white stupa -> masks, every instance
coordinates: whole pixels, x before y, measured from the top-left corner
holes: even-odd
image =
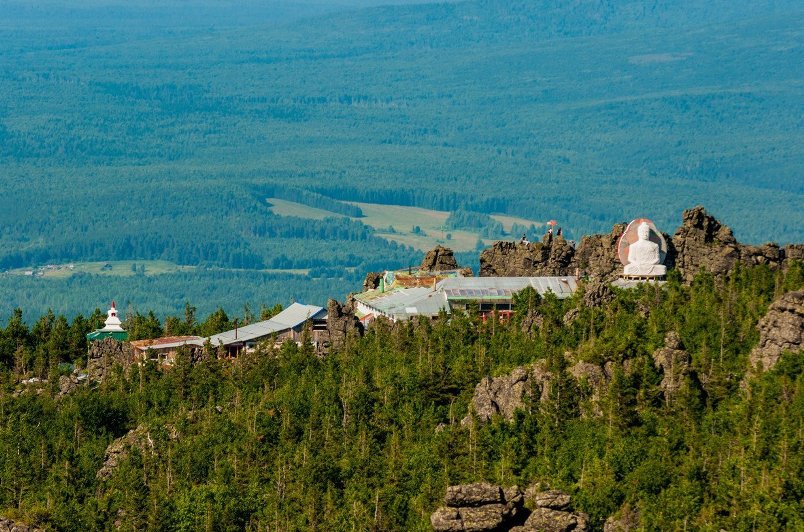
[[[105,325],[103,329],[99,329],[102,331],[115,332],[119,332],[124,331],[122,328],[122,323],[118,316],[114,300],[112,301],[110,309],[107,312],[107,318],[105,321]]]
[[[107,313],[107,318],[102,329],[99,329],[87,334],[86,338],[90,341],[99,340],[106,338],[113,338],[120,341],[124,341],[128,339],[128,334],[122,327],[122,323],[118,316],[116,306],[113,300],[111,306]]]

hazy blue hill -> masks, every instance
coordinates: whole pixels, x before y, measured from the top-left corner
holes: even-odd
[[[554,2],[547,0],[472,0],[452,3],[426,3],[410,6],[385,6],[354,12],[343,12],[326,16],[326,23],[319,24],[309,19],[297,23],[303,30],[305,40],[312,34],[336,44],[357,39],[369,41],[378,36],[374,43],[387,49],[409,46],[451,47],[471,45],[475,43],[528,42],[600,35],[610,36],[629,31],[642,33],[666,29],[687,29],[709,25],[720,25],[756,17],[765,17],[802,11],[801,3],[790,0],[749,2],[744,0],[694,0],[682,2],[647,2],[626,0]]]
[[[96,3],[65,17],[64,3],[11,4],[0,16],[0,269],[67,261],[153,259],[224,268],[354,268],[407,266],[419,254],[387,243],[356,223],[293,220],[271,215],[262,192],[275,183],[305,188],[336,199],[411,205],[454,211],[509,213],[534,220],[558,219],[570,236],[609,230],[612,223],[636,216],[651,216],[663,230],[673,231],[683,209],[701,202],[747,242],[804,241],[804,178],[803,8],[797,2],[661,2],[647,8],[640,2],[472,2],[364,7],[375,2],[349,2],[346,7],[311,2],[277,3],[277,11],[253,2],[234,10],[228,2],[184,3]],[[278,287],[277,301],[308,291],[304,280],[290,280]],[[13,288],[0,282],[9,306],[15,304]],[[358,286],[341,281],[341,296]]]

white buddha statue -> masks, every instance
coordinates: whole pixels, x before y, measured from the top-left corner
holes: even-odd
[[[624,275],[645,276],[664,276],[666,273],[666,267],[660,263],[661,258],[659,245],[649,240],[651,229],[647,222],[642,222],[637,229],[638,240],[628,246],[627,263],[624,268]]]

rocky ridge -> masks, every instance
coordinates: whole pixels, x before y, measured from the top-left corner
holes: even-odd
[[[543,276],[574,275],[573,257],[575,252],[574,248],[562,236],[553,238],[545,238],[542,242],[530,243],[520,243],[504,241],[495,242],[492,247],[485,249],[480,256],[480,277],[507,276],[519,277],[532,276]]]
[[[561,237],[550,238],[546,237],[540,242],[526,244],[510,242],[497,242],[482,252],[480,258],[480,276],[559,276],[579,274],[598,281],[610,282],[617,279],[622,269],[617,253],[618,240],[626,228],[625,224],[615,224],[610,233],[583,237],[577,247],[573,247]],[[739,262],[748,265],[765,264],[772,268],[785,268],[791,260],[804,260],[804,244],[793,244],[782,247],[774,243],[753,246],[740,244],[729,227],[721,223],[700,206],[683,211],[681,225],[672,237],[664,234],[668,247],[665,266],[677,269],[685,282],[690,282],[698,271],[705,269],[718,277],[726,276]]]
[[[555,376],[547,369],[545,360],[540,360],[532,364],[518,367],[509,373],[495,377],[485,376],[476,386],[467,415],[460,423],[465,425],[475,420],[482,423],[487,422],[497,415],[508,421],[513,420],[516,411],[526,409],[530,396],[542,403],[549,398],[551,381]],[[628,359],[621,362],[608,361],[603,365],[574,360],[573,354],[568,352],[564,356],[570,364],[566,371],[585,392],[586,401],[581,403],[581,411],[584,416],[602,416],[600,404],[616,371],[621,371],[626,375],[632,374],[638,366],[635,359]],[[664,347],[657,349],[652,355],[653,364],[663,377],[659,386],[666,402],[670,403],[683,386],[700,386],[697,376],[691,366],[690,356],[684,348],[677,333],[671,331],[667,333]]]

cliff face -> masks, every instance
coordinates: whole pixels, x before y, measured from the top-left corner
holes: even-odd
[[[615,281],[623,269],[618,257],[618,240],[627,228],[626,224],[615,224],[609,234],[586,236],[582,238],[575,253],[573,263],[582,275],[587,275],[591,278],[607,282]]]
[[[599,281],[610,282],[618,278],[623,268],[617,253],[618,240],[626,228],[626,224],[615,224],[610,233],[583,237],[575,249],[562,238],[544,239],[541,243],[522,244],[510,242],[497,242],[482,252],[480,258],[480,276],[558,276],[580,274]],[[773,243],[756,246],[743,245],[736,240],[731,229],[707,213],[703,207],[698,206],[683,212],[682,223],[672,238],[665,234],[668,247],[665,265],[678,270],[685,282],[690,282],[698,271],[705,269],[717,277],[726,276],[739,261],[747,265],[766,264],[772,268],[785,268],[791,260],[804,260],[804,244],[794,244],[781,247]]]
[[[740,260],[740,246],[734,237],[731,229],[721,223],[711,216],[700,206],[684,211],[682,224],[673,236],[672,243],[676,253],[676,269],[678,269],[685,281],[691,281],[695,273],[703,268],[717,276],[723,275],[734,267],[735,263]]]

